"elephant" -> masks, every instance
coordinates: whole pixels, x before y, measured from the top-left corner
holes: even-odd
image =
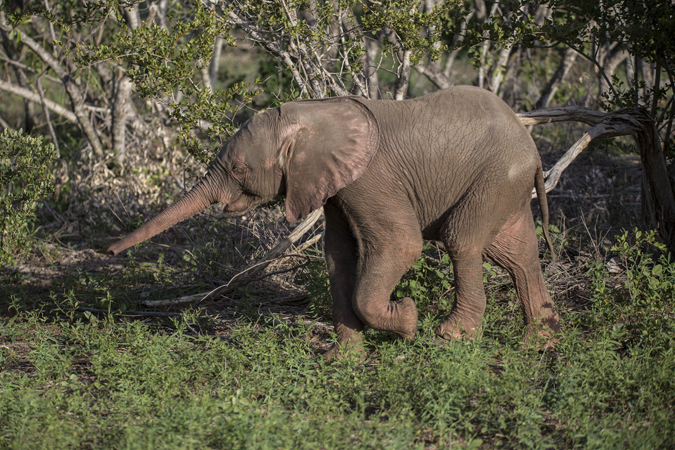
[[[252,116],[224,145],[203,178],[176,203],[107,249],[114,255],[220,202],[225,213],[241,213],[283,195],[287,221],[296,222],[323,205],[325,217],[325,256],[333,302],[332,315],[338,342],[326,354],[330,360],[342,346],[350,346],[363,353],[362,331],[365,326],[390,332],[407,339],[414,339],[418,325],[418,312],[412,298],[391,301],[391,294],[400,279],[421,254],[424,240],[440,241],[451,258],[454,273],[456,302],[435,333],[446,340],[475,336],[481,328],[486,302],[482,273],[483,257],[506,269],[513,280],[526,325],[525,340],[535,332],[550,344],[561,331],[558,315],[546,287],[540,265],[538,245],[530,203],[534,187],[542,215],[545,240],[554,257],[548,230],[548,211],[541,160],[532,138],[513,111],[497,96],[484,89],[468,86],[458,86],[410,100],[370,100],[355,96],[293,101]]]

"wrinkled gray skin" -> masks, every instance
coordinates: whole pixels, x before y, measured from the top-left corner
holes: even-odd
[[[389,297],[401,277],[420,255],[424,239],[442,241],[452,260],[455,278],[456,305],[435,332],[446,340],[475,335],[481,324],[486,302],[482,279],[482,261],[484,256],[506,269],[513,278],[528,328],[527,336],[536,331],[545,338],[560,332],[559,319],[545,285],[539,263],[537,241],[530,206],[532,188],[536,186],[546,231],[548,218],[540,158],[530,135],[507,105],[488,91],[472,87],[455,87],[417,99],[402,101],[374,101],[351,97],[291,102],[252,117],[226,144],[202,179],[185,197],[146,224],[108,249],[114,255],[217,203],[225,204],[224,211],[241,213],[280,194],[285,195],[287,220],[296,221],[323,205],[326,219],[325,252],[333,300],[333,320],[340,344],[361,348],[360,332],[365,326],[389,331],[412,340],[417,328],[417,308],[410,297],[393,303]],[[337,346],[327,353],[331,358]]]

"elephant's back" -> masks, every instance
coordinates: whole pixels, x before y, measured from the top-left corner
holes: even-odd
[[[538,151],[529,133],[512,110],[498,97],[487,90],[471,86],[457,86],[422,97],[405,101],[381,100],[365,102],[377,119],[380,132],[380,150],[390,157],[412,165],[420,164],[427,168],[444,167],[447,175],[454,175],[455,170],[478,169],[499,170],[514,164],[535,170],[539,162]]]
[[[478,187],[487,187],[490,192],[509,192],[524,202],[529,198],[539,160],[538,151],[529,133],[512,110],[500,98],[486,90],[469,86],[457,86],[420,98],[403,101],[365,101],[377,119],[380,131],[380,146],[372,164],[375,173],[396,172],[397,188],[406,190],[405,194],[418,212],[422,227],[438,222],[460,199]]]

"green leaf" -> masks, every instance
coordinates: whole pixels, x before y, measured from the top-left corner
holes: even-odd
[[[660,264],[658,264],[654,266],[652,270],[652,275],[655,276],[661,276],[661,275],[663,272],[663,266]]]

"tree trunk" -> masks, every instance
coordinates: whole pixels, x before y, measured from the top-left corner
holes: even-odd
[[[490,91],[498,95],[504,77],[505,69],[508,63],[509,57],[511,53],[512,43],[510,43],[499,52],[499,57],[496,63],[497,67],[493,71],[493,76],[489,77],[488,88],[489,86]]]
[[[117,157],[118,160],[121,164],[124,160],[126,152],[125,140],[126,130],[126,123],[129,99],[133,84],[127,76],[120,73],[120,77],[117,81],[117,85],[115,90],[112,108],[112,139],[113,143],[112,148],[113,152]]]
[[[487,30],[483,32],[483,42],[481,45],[481,49],[480,64],[478,72],[477,86],[481,88],[487,88],[486,83],[489,79],[489,74],[488,72],[489,68],[487,55],[490,47],[489,33]],[[491,7],[489,14],[485,18],[486,21],[491,17],[493,17],[499,5],[499,2],[494,2]],[[480,22],[482,16],[478,13],[477,17]],[[480,2],[476,1],[477,8]],[[481,0],[482,6],[484,9],[484,4]]]
[[[129,7],[121,7],[121,11],[124,17],[126,24],[132,29],[138,28],[140,20],[138,14],[137,5],[133,5]]]
[[[24,126],[23,126],[25,133],[29,134],[37,123],[35,108],[33,102],[26,99],[24,99]],[[3,47],[10,59],[18,62],[20,55],[15,46],[13,41],[9,39],[8,33],[3,30],[0,31],[2,39]],[[21,88],[29,90],[30,83],[23,69],[15,65],[12,65],[18,84]]]
[[[547,84],[538,101],[536,102],[535,109],[542,109],[547,108],[551,100],[554,96],[558,88],[569,72],[576,59],[577,53],[574,49],[568,47],[556,71]]]
[[[626,50],[619,50],[608,56],[605,60],[603,69],[607,78],[611,80],[611,79],[619,65],[630,56]],[[605,92],[610,88],[605,78],[601,76],[600,79],[600,94]]]
[[[519,89],[517,78],[520,69],[522,58],[521,59],[522,51],[522,45],[519,43],[515,52],[515,55],[513,63],[509,65],[508,69],[504,77],[503,85],[499,96],[510,106],[513,108],[515,107],[516,99]]]
[[[634,135],[639,148],[643,172],[643,190],[645,194],[642,199],[644,210],[650,213],[648,224],[657,228],[663,240],[668,247],[669,251],[675,255],[675,197],[672,184],[667,172],[665,161],[657,129],[649,113],[644,111],[645,116],[649,117],[649,122],[645,119],[642,125],[642,129]]]
[[[224,40],[219,36],[215,38],[214,49],[214,55],[210,63],[209,70],[209,75],[211,86],[212,91],[215,91],[219,66],[220,59]]]
[[[408,91],[409,85],[411,67],[410,60],[411,51],[405,50],[403,53],[403,59],[400,63],[397,82],[396,85],[395,100],[404,100]]]
[[[377,70],[378,65],[376,60],[380,49],[379,37],[375,34],[372,39],[368,38],[365,39],[366,54],[366,64],[365,73],[368,84],[368,89],[369,99],[376,100],[380,98],[379,89],[379,80]]]

